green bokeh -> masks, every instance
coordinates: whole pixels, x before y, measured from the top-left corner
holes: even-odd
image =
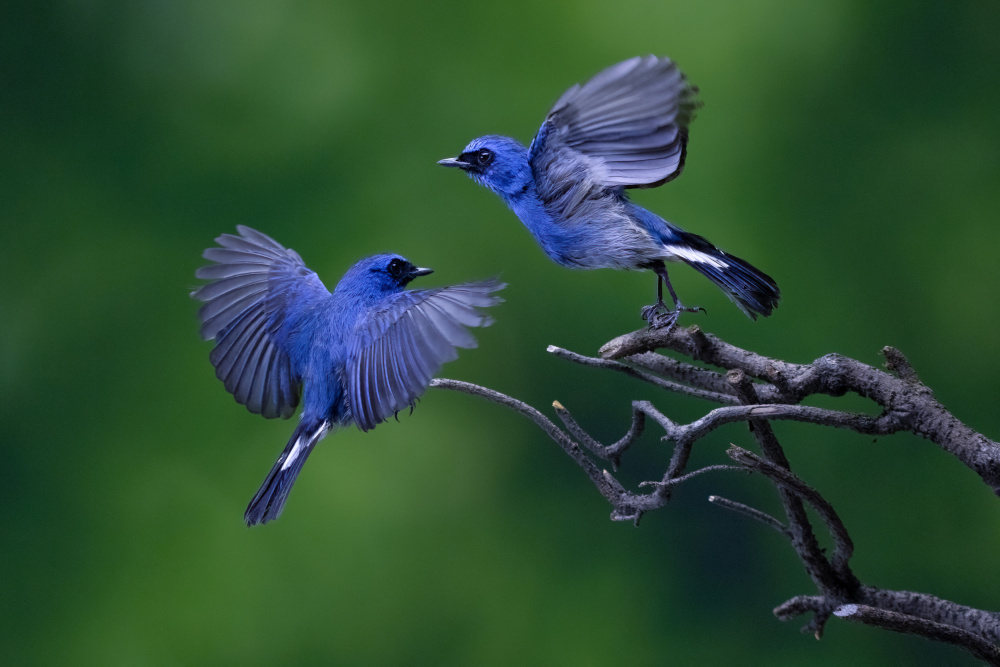
[[[782,286],[783,302],[772,318],[751,323],[694,271],[674,271],[679,293],[710,311],[689,319],[739,345],[798,362],[836,351],[876,365],[882,345],[900,347],[939,399],[975,429],[997,436],[1000,202],[1000,10],[995,2],[577,2],[541,3],[123,2],[9,0],[0,10],[0,447],[0,559],[0,662],[7,664],[846,664],[972,662],[957,650],[832,620],[821,643],[774,619],[769,610],[789,596],[811,592],[809,580],[780,536],[706,504],[711,492],[775,509],[774,491],[758,479],[708,475],[679,490],[671,508],[647,516],[640,528],[608,521],[609,507],[554,445],[520,418],[472,397],[430,390],[414,414],[365,434],[347,429],[328,438],[307,465],[281,521],[249,531],[241,513],[291,431],[291,423],[264,421],[235,404],[214,377],[188,295],[202,248],[237,224],[252,225],[298,251],[330,286],[356,258],[389,248],[437,270],[430,285],[500,274],[510,283],[495,326],[478,334],[482,345],[446,367],[444,375],[489,385],[545,408],[558,398],[599,438],[614,439],[626,429],[630,399],[650,399],[677,419],[694,419],[705,406],[550,358],[548,343],[591,354],[605,340],[636,327],[655,283],[649,274],[566,271],[547,260],[499,200],[460,175],[433,165],[479,134],[498,131],[528,141],[550,104],[568,86],[625,57],[652,52],[672,56],[703,91],[684,176],[667,187],[635,195],[640,202],[765,269]],[[855,568],[866,583],[918,590],[984,608],[999,609],[1000,507],[973,472],[914,436],[878,439],[782,423],[777,427],[797,471],[836,504],[858,544]],[[626,461],[623,478],[633,483],[656,476],[670,454],[652,435]],[[702,442],[695,463],[722,463],[728,442],[752,446],[745,428],[733,426]]]

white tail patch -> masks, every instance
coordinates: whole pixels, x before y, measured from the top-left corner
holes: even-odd
[[[291,466],[301,453],[304,448],[304,444],[303,440],[307,437],[304,434],[298,438],[282,464],[281,470],[285,470]]]
[[[669,245],[664,248],[675,258],[690,262],[708,264],[720,269],[728,268],[730,264],[719,258],[700,251],[685,247],[674,245]]]
[[[323,437],[328,430],[328,426],[324,425],[314,433],[303,432],[296,440],[292,448],[282,464],[281,468],[282,472],[294,464],[295,460]]]

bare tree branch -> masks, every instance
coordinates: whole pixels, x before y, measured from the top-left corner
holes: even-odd
[[[813,616],[803,629],[820,639],[831,616],[953,644],[992,664],[1000,664],[1000,614],[969,607],[921,593],[888,590],[861,584],[849,565],[855,547],[845,526],[830,503],[795,474],[770,424],[775,420],[789,420],[880,436],[907,430],[933,442],[978,473],[994,493],[1000,494],[1000,445],[964,425],[937,402],[898,349],[887,347],[882,350],[890,373],[833,353],[805,365],[773,359],[731,345],[694,327],[686,329],[642,330],[618,337],[601,348],[601,358],[588,357],[550,345],[549,353],[584,366],[618,372],[671,393],[700,398],[719,406],[689,424],[678,423],[646,401],[632,401],[631,422],[622,438],[606,446],[591,436],[560,401],[552,404],[566,431],[532,406],[494,390],[457,380],[435,379],[430,385],[479,396],[517,412],[532,421],[562,449],[613,507],[611,519],[638,522],[644,513],[666,506],[672,489],[698,475],[725,470],[743,470],[760,474],[774,486],[781,500],[785,522],[754,507],[714,495],[709,501],[769,526],[789,540],[819,594],[795,596],[773,610],[781,621],[809,613]],[[673,445],[672,457],[660,480],[643,482],[634,490],[626,489],[612,473],[598,466],[592,458],[610,462],[614,470],[645,430],[649,419],[663,429],[662,441]],[[737,466],[717,464],[686,473],[692,447],[715,429],[734,422],[747,422],[762,456],[732,444],[726,453]],[[879,414],[871,415],[798,405],[814,393],[841,396],[851,391],[872,401]],[[834,542],[830,557],[820,546],[805,506],[812,506]],[[653,353],[655,349],[670,349],[708,368]]]
[[[897,632],[922,636],[928,639],[954,644],[967,650],[980,659],[992,665],[1000,665],[1000,647],[978,635],[954,626],[925,619],[918,616],[892,611],[867,605],[852,604],[840,606],[833,612],[835,616],[856,622]]]
[[[739,369],[751,377],[773,385],[779,393],[781,403],[795,404],[812,394],[842,395],[851,392],[870,399],[882,409],[881,425],[885,433],[908,431],[934,442],[976,472],[996,495],[1000,495],[1000,444],[974,431],[956,418],[934,399],[931,390],[921,383],[903,355],[896,348],[886,347],[882,352],[895,376],[852,359],[835,354],[826,355],[809,364],[794,364],[765,357],[729,344],[693,326],[686,329],[675,327],[668,330],[641,330],[621,336],[604,345],[600,351],[603,359],[617,359],[661,349],[670,349],[701,362],[726,369]],[[762,396],[756,402],[772,402]]]
[[[648,373],[637,370],[632,366],[615,361],[588,357],[551,345],[546,349],[550,354],[587,366],[610,369],[650,383],[667,390],[686,395],[726,404],[735,404],[739,402],[732,396],[720,391],[715,391],[690,387],[685,384],[664,380]],[[694,367],[690,367],[694,371],[698,371]]]
[[[710,495],[708,501],[719,506],[745,515],[773,528],[787,538],[791,539],[791,533],[789,529],[776,518],[758,509],[715,495]]]
[[[774,483],[786,514],[791,543],[814,583],[825,594],[835,599],[852,600],[861,584],[846,565],[853,547],[848,546],[846,558],[838,547],[838,552],[841,556],[835,565],[827,559],[819,544],[807,515],[804,503],[804,496],[814,497],[806,492],[811,490],[791,473],[790,465],[768,421],[757,418],[750,422],[754,438],[769,461],[755,457],[748,452],[732,446],[727,454],[738,461],[736,454],[742,452],[748,454],[742,463],[763,473]],[[753,385],[741,369],[728,370],[727,377],[743,403],[750,403],[758,399]],[[810,628],[818,638],[822,635],[823,628],[828,616],[816,613]]]
[[[813,506],[823,520],[835,542],[834,555],[830,564],[837,575],[836,584],[843,585],[843,580],[854,579],[847,563],[853,554],[854,545],[839,517],[827,501],[816,491],[803,482],[789,470],[759,457],[732,444],[726,454],[735,461],[742,464],[747,468],[761,473],[780,488]],[[848,583],[853,588],[859,585],[855,580]],[[833,588],[829,584],[823,588]]]

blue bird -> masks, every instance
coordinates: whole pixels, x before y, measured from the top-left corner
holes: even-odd
[[[456,348],[476,348],[476,341],[466,328],[492,324],[492,319],[478,310],[502,301],[491,294],[506,286],[495,280],[422,290],[405,290],[410,281],[433,271],[415,266],[397,254],[380,254],[361,260],[348,270],[331,293],[295,252],[250,227],[238,226],[239,235],[222,234],[202,256],[215,263],[198,269],[195,276],[211,281],[191,293],[194,298],[206,303],[199,310],[202,338],[216,341],[209,358],[228,391],[251,412],[269,418],[290,418],[305,392],[300,420],[287,444],[245,512],[245,522],[250,526],[278,518],[291,488],[310,452],[331,429],[352,423],[365,432],[406,407],[412,408],[442,364],[457,357]]]
[[[625,189],[656,187],[677,177],[684,167],[689,125],[699,104],[696,91],[670,59],[650,56],[629,59],[604,70],[582,85],[574,85],[557,100],[528,148],[511,138],[494,135],[481,136],[469,143],[458,157],[441,160],[437,164],[461,169],[501,197],[524,224],[549,257],[565,267],[580,269],[604,268],[653,270],[657,275],[657,302],[641,311],[650,328],[672,327],[681,312],[701,310],[681,305],[670,282],[665,261],[683,261],[711,280],[750,318],[770,315],[781,295],[774,280],[742,259],[722,251],[703,237],[687,232],[629,200]],[[671,311],[663,301],[662,287],[665,283],[675,306]]]

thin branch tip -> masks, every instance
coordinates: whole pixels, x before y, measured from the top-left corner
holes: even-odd
[[[916,372],[903,353],[898,349],[892,346],[884,346],[881,352],[886,361],[886,367],[901,379],[912,384],[921,384]]]

